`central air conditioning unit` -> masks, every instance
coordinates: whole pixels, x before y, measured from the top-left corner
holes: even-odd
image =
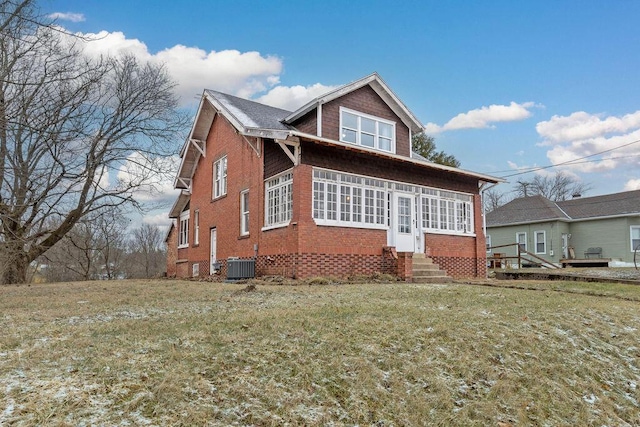
[[[237,280],[255,278],[255,259],[249,259],[227,258],[227,280]]]
[[[199,275],[199,263],[196,263],[192,265],[192,277],[198,277]]]

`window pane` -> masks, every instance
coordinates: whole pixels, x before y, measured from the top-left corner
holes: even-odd
[[[341,186],[341,192],[340,215],[340,221],[350,221],[351,219],[350,213],[351,209],[350,210],[351,204],[351,187]]]
[[[369,147],[374,147],[374,135],[364,133],[362,134],[361,135],[361,145]]]
[[[357,123],[357,116],[346,112],[342,112],[342,126],[351,128],[352,129],[356,129],[358,128]]]
[[[343,128],[342,131],[341,137],[341,141],[353,143],[356,143],[356,132],[348,129]]]
[[[383,137],[379,138],[379,149],[387,151],[391,151],[391,141],[390,139],[382,138]]]
[[[366,118],[362,117],[361,120],[361,131],[366,133],[375,134],[375,127],[376,121]]]
[[[411,200],[406,197],[398,197],[398,232],[407,234],[411,232]]]
[[[392,134],[393,126],[389,125],[390,124],[380,123],[380,121],[378,125],[379,135],[382,137],[386,137],[384,138],[390,139],[392,138]]]

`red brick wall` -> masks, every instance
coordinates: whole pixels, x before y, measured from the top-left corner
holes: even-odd
[[[217,228],[217,258],[223,260],[231,256],[244,257],[252,257],[254,253],[253,246],[258,243],[262,221],[257,220],[263,217],[262,195],[263,191],[263,157],[259,157],[251,147],[221,115],[216,115],[207,139],[207,148],[206,157],[200,158],[192,183],[192,192],[190,204],[190,225],[189,248],[178,250],[178,257],[189,259],[188,267],[179,268],[178,274],[191,275],[193,263],[200,263],[200,276],[209,274],[210,248],[210,229]],[[212,192],[214,162],[227,155],[227,194],[214,200]],[[240,192],[249,189],[250,236],[240,236]],[[194,245],[194,213],[198,209],[200,224],[199,231],[199,245]],[[253,143],[258,143],[254,138]]]

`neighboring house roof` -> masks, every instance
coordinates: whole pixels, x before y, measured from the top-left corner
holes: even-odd
[[[619,216],[640,215],[640,190],[591,197],[577,198],[565,201],[553,202],[542,196],[535,196],[515,199],[508,203],[488,213],[486,217],[487,227],[493,227],[551,221],[555,220],[569,222]]]
[[[570,218],[553,202],[542,196],[533,196],[515,199],[508,203],[495,209],[487,214],[486,221],[488,227],[554,220],[566,220]]]
[[[377,73],[374,73],[348,84],[339,87],[311,101],[289,115],[284,120],[285,123],[291,123],[319,106],[367,85],[370,85],[373,90],[379,95],[411,131],[413,133],[418,133],[424,131],[424,127],[422,124],[400,100],[386,84]]]
[[[598,217],[627,216],[627,215],[640,214],[640,190],[631,191],[592,197],[584,198],[578,198],[557,203],[572,219],[582,219]]]

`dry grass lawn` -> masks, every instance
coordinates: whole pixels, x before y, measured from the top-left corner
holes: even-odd
[[[527,284],[525,289],[459,284],[437,285],[399,284],[315,285],[283,286],[258,284],[253,292],[242,291],[247,285],[164,280],[51,284],[0,288],[0,425],[5,426],[213,426],[242,425],[271,426],[369,425],[382,426],[432,425],[489,426],[611,426],[640,425],[640,286],[574,283]]]

